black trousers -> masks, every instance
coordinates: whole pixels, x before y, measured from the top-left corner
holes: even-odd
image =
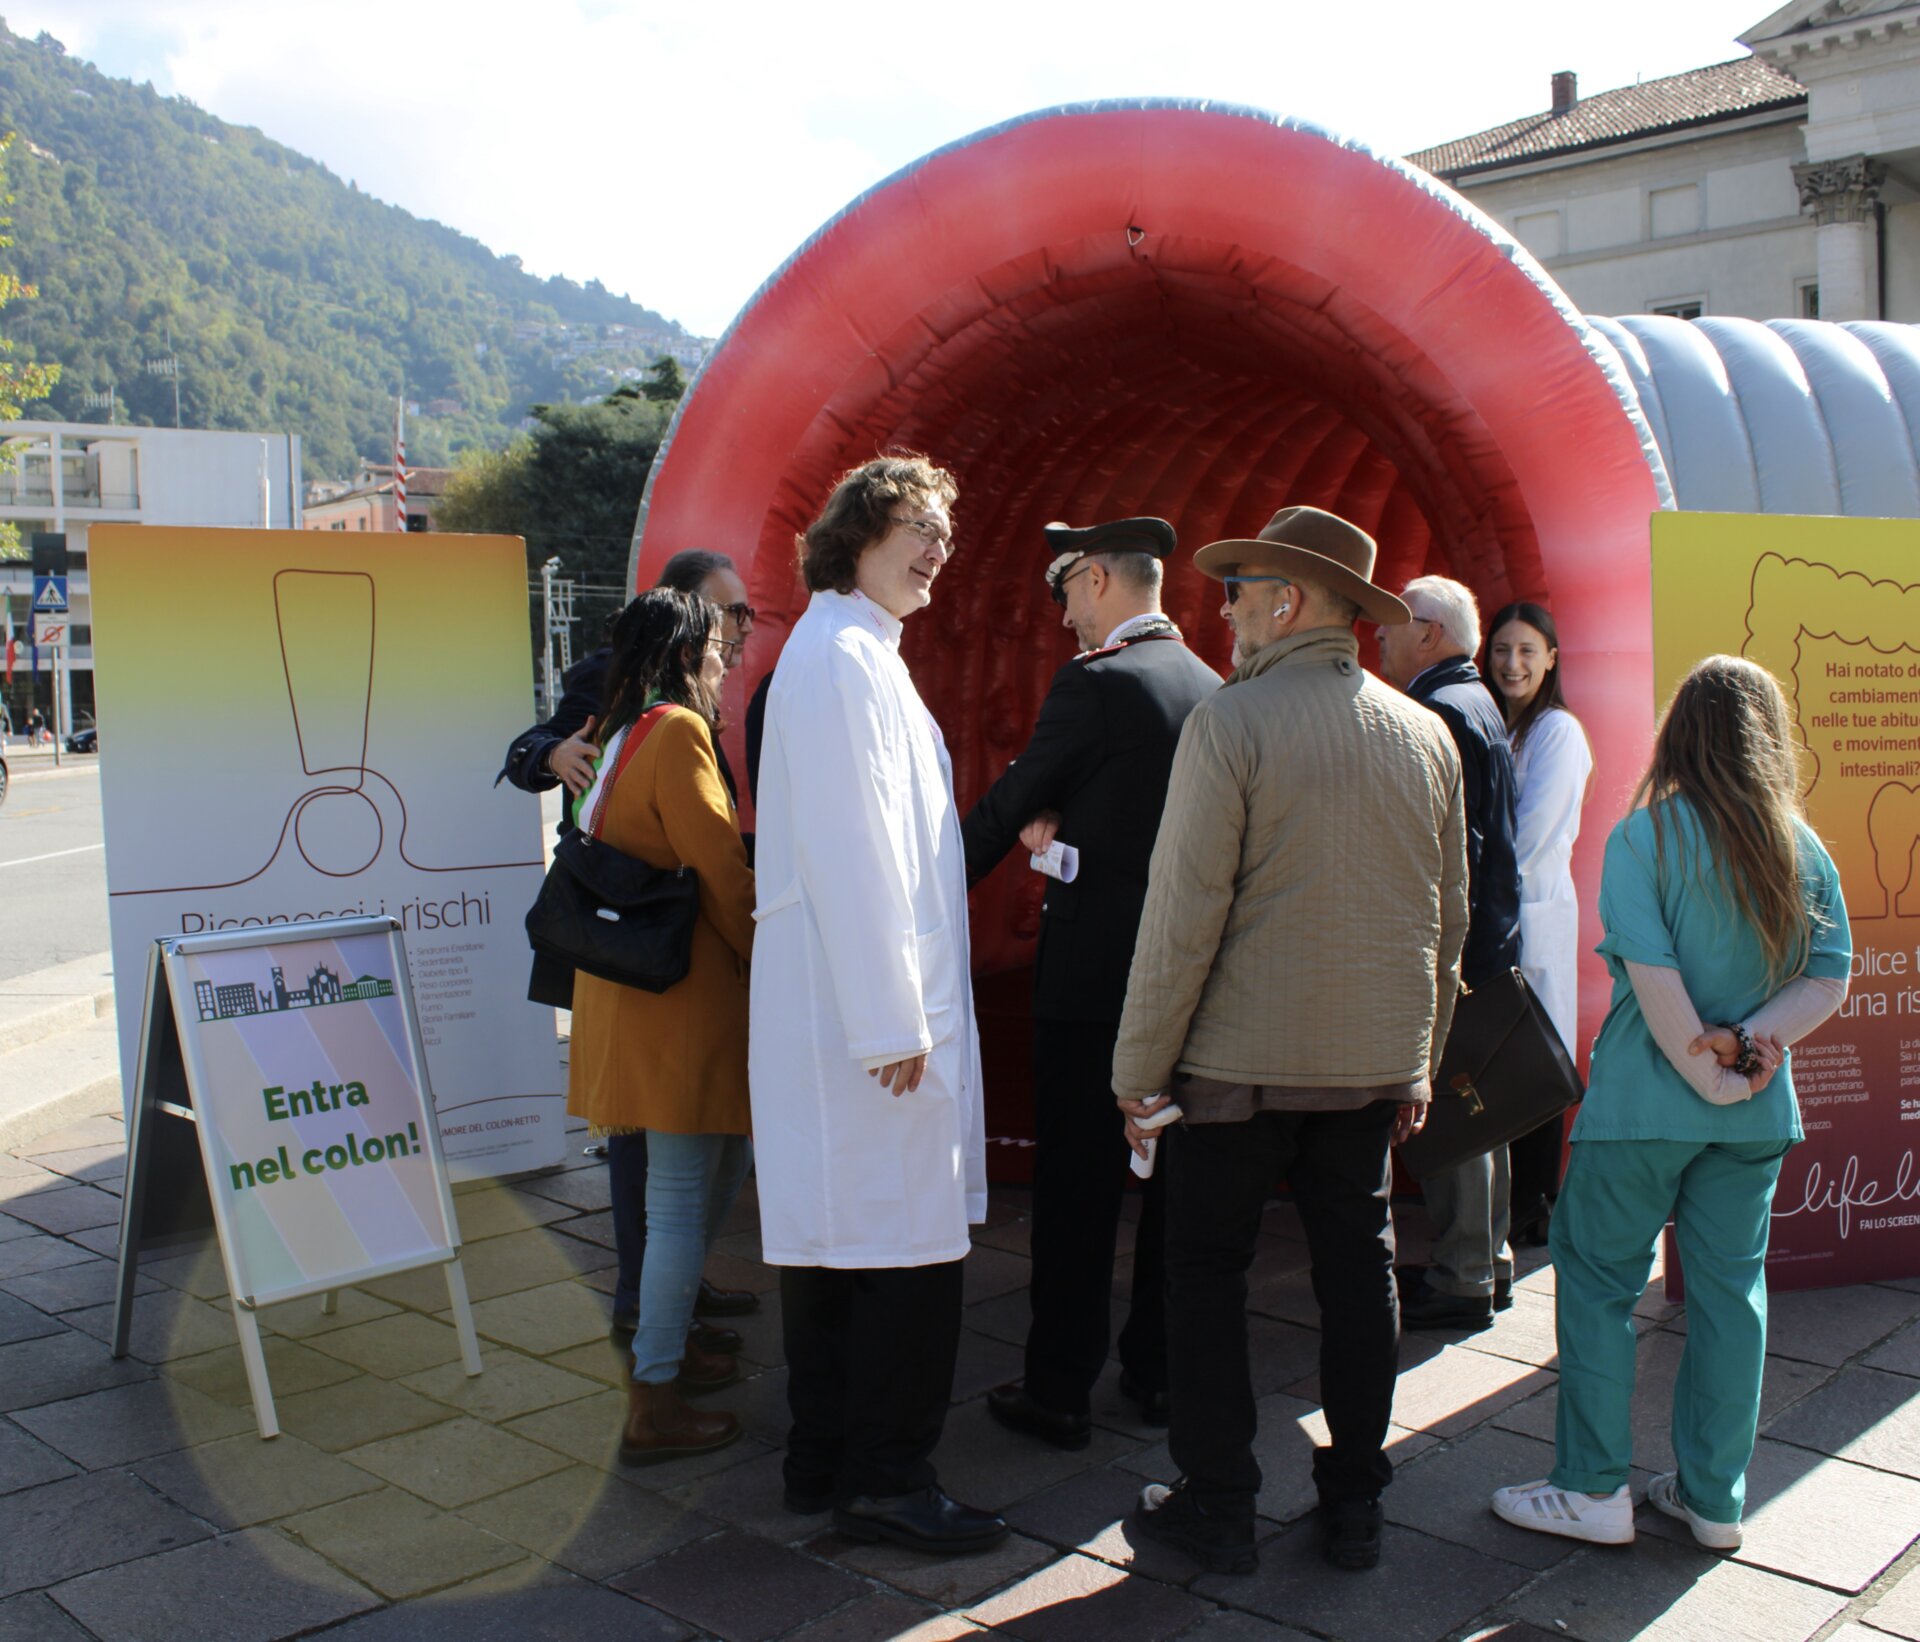
[[[1243,1123],[1176,1125],[1166,1132],[1168,1300],[1172,1412],[1169,1448],[1197,1501],[1212,1512],[1250,1518],[1262,1478],[1252,1450],[1257,1422],[1246,1331],[1247,1275],[1273,1182],[1283,1177],[1290,1183],[1310,1249],[1313,1288],[1321,1311],[1320,1391],[1332,1443],[1316,1450],[1313,1472],[1323,1503],[1372,1498],[1390,1482],[1392,1466],[1383,1452],[1398,1366],[1399,1317],[1393,1272],[1394,1243],[1389,1204],[1389,1135],[1397,1105],[1380,1101],[1354,1112],[1260,1113]]]
[[[1041,1019],[1033,1023],[1036,1147],[1033,1189],[1031,1323],[1025,1354],[1025,1387],[1039,1405],[1060,1413],[1087,1413],[1092,1388],[1106,1364],[1111,1339],[1110,1300],[1121,1206],[1130,1176],[1123,1120],[1114,1102],[1111,1079],[1118,1025]],[[1167,1387],[1164,1239],[1164,1173],[1157,1170],[1147,1185],[1134,1254],[1130,1314],[1118,1340],[1122,1366],[1147,1390]]]
[[[936,1480],[930,1457],[939,1442],[951,1396],[961,1326],[963,1261],[924,1266],[857,1269],[782,1267],[780,1273],[791,1426],[785,1463],[786,1485],[804,1493],[831,1491],[841,1501],[857,1495],[887,1498],[925,1488]]]
[[[612,1305],[616,1312],[635,1312],[646,1244],[646,1205],[648,1158],[646,1133],[640,1132],[607,1136],[611,1220],[617,1260],[617,1276]]]

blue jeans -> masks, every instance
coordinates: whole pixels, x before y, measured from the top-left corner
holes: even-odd
[[[639,1325],[634,1338],[634,1379],[655,1385],[673,1381],[680,1370],[707,1249],[729,1212],[743,1182],[752,1153],[746,1136],[647,1132],[646,1249],[639,1287]]]

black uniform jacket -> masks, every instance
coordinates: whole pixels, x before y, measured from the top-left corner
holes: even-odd
[[[1469,986],[1520,963],[1519,910],[1521,891],[1515,840],[1517,783],[1503,715],[1472,661],[1462,655],[1433,665],[1411,682],[1407,693],[1441,717],[1455,742],[1462,766],[1469,874],[1469,927],[1462,959],[1462,978]]]
[[[1079,874],[1073,884],[1048,883],[1035,969],[1034,1014],[1040,1018],[1118,1023],[1122,1012],[1132,954],[1144,903],[1148,866],[1166,797],[1175,748],[1187,714],[1219,686],[1220,678],[1176,637],[1134,639],[1075,658],[1056,673],[1029,744],[965,818],[963,836],[970,884],[986,876],[1017,843],[1019,830],[1042,810],[1060,814],[1059,840],[1080,851]]]

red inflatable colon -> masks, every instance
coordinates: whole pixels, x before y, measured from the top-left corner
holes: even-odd
[[[720,547],[741,560],[762,623],[749,649],[735,718],[805,603],[793,544],[842,470],[895,443],[926,451],[958,475],[957,554],[928,613],[908,623],[903,651],[952,748],[963,809],[1023,746],[1053,672],[1074,650],[1042,583],[1041,525],[1155,513],[1174,522],[1183,546],[1169,573],[1166,604],[1201,654],[1226,667],[1217,588],[1186,567],[1192,550],[1218,537],[1255,532],[1279,505],[1310,502],[1350,517],[1377,536],[1387,586],[1433,570],[1468,582],[1488,610],[1514,597],[1550,603],[1560,628],[1569,691],[1594,740],[1598,769],[1576,869],[1591,908],[1601,842],[1643,759],[1652,722],[1647,517],[1665,501],[1645,422],[1615,357],[1511,238],[1425,174],[1301,123],[1215,104],[1110,103],[1047,111],[939,150],[866,194],[819,232],[756,294],[699,373],[654,470],[636,533],[633,584],[645,587],[675,550]],[[974,896],[974,940],[984,1017],[1022,1010],[1040,883],[1021,863],[1001,868]],[[1595,1026],[1604,997],[1594,964],[1582,1014]],[[1011,1034],[1000,1065],[1025,1077]]]

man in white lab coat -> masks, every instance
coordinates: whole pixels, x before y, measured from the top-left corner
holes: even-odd
[[[903,619],[924,608],[952,551],[953,477],[921,457],[882,457],[845,475],[806,537],[802,563],[813,598],[784,647],[767,706],[758,798],[757,923],[751,1001],[750,1077],[765,1260],[780,1269],[792,1426],[785,1465],[787,1506],[799,1513],[832,1510],[836,1529],[851,1536],[951,1554],[987,1549],[1007,1534],[1003,1520],[955,1503],[938,1488],[930,1461],[948,1407],[960,1327],[963,1258],[986,1205],[981,1070],[970,983],[965,864],[945,745],[897,652]]]

